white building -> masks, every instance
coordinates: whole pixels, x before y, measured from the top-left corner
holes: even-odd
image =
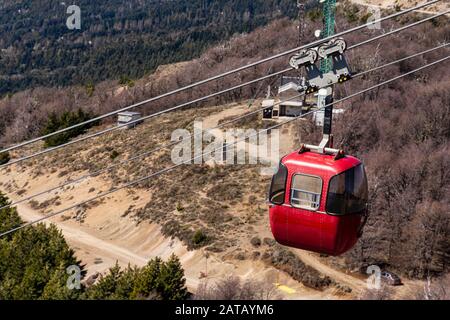
[[[283,76],[281,80],[280,86],[278,90],[277,99],[267,99],[263,101],[262,106],[265,107],[270,107],[272,108],[265,109],[263,113],[263,119],[269,119],[283,117],[296,117],[302,114],[303,104],[303,100],[301,97],[297,97],[299,94],[298,88],[300,83],[300,78],[296,77],[291,77]]]
[[[263,119],[268,120],[286,117],[297,117],[317,107],[316,97],[312,100],[303,100],[303,96],[299,98],[299,89],[302,85],[301,78],[295,77],[283,76],[278,91],[276,99],[269,99],[270,91],[267,98],[262,102],[263,112]],[[324,110],[318,110],[313,115],[313,120],[317,126],[323,126],[324,118]],[[343,113],[345,109],[339,109],[333,108],[333,116],[337,117]]]
[[[281,80],[281,85],[278,90],[279,106],[279,117],[296,117],[302,114],[303,101],[301,97],[295,97],[299,95],[298,89],[300,82],[300,78],[296,77],[290,77],[284,76]]]
[[[138,121],[141,117],[141,113],[137,112],[121,112],[119,113],[118,114],[118,120],[117,125],[122,127],[120,128],[125,129],[130,129],[135,127],[139,124],[143,122],[142,121]],[[128,123],[131,123],[128,125],[124,125]]]

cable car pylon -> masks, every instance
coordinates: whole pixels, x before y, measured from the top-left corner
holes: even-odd
[[[364,166],[359,159],[345,154],[340,150],[333,148],[332,122],[333,118],[333,97],[334,85],[351,79],[351,72],[344,55],[347,45],[343,38],[335,38],[314,48],[303,50],[290,58],[290,66],[296,69],[306,68],[306,85],[297,87],[307,94],[317,92],[317,110],[323,110],[323,137],[318,146],[303,144],[300,149],[282,158],[277,173],[273,176],[269,193],[269,211],[271,231],[276,241],[283,245],[335,256],[343,254],[354,246],[361,235],[368,215],[368,185]],[[335,0],[323,0],[324,26],[322,37],[327,38],[334,34],[334,20]],[[315,64],[320,60],[320,68]]]

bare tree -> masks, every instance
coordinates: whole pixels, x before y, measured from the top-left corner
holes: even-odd
[[[437,281],[432,281],[431,277],[428,277],[425,283],[423,288],[423,292],[419,293],[416,298],[422,300],[450,300],[450,275],[441,278],[435,280]]]
[[[242,281],[239,277],[233,276],[229,276],[212,284],[207,283],[209,282],[202,282],[198,287],[197,292],[194,296],[194,299],[199,300],[267,300],[280,299],[279,295],[277,294],[275,286],[270,283],[249,279]]]
[[[379,289],[367,289],[363,292],[359,298],[361,300],[391,300],[393,296],[393,289],[387,285],[383,283]]]

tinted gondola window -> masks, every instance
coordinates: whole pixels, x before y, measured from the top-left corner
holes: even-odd
[[[280,164],[277,173],[273,176],[269,194],[269,199],[271,203],[277,204],[279,205],[284,203],[286,183],[287,179],[288,172],[286,167],[281,163]]]
[[[341,215],[355,213],[363,211],[366,207],[368,199],[368,193],[367,180],[364,168],[365,167],[361,164],[338,175],[333,177],[330,181],[327,198],[326,209],[327,213],[337,214]]]
[[[291,188],[291,203],[294,207],[307,209],[310,210],[316,210],[319,208],[321,195],[322,185],[322,181],[320,177],[298,174],[293,177]]]

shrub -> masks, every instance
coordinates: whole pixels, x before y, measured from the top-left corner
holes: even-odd
[[[85,87],[86,89],[86,94],[89,96],[87,97],[92,97],[95,91],[95,84],[94,86],[93,82],[88,82],[90,83],[87,83]]]
[[[264,238],[263,240],[264,244],[265,244],[270,247],[276,245],[276,241],[274,239],[268,238]]]
[[[261,239],[258,237],[253,237],[250,242],[251,242],[252,245],[256,247],[259,247],[261,244]]]
[[[113,160],[117,158],[120,154],[118,151],[114,150],[113,150],[110,155],[110,159]]]
[[[392,288],[387,286],[386,284],[382,284],[381,288],[377,289],[367,289],[363,292],[359,298],[361,299],[359,300],[392,300],[392,297],[394,293]]]
[[[310,11],[307,13],[309,19],[313,21],[313,22],[320,19],[323,15],[321,10],[319,9],[315,9]]]
[[[129,78],[130,77],[125,76],[121,76],[119,80],[119,84],[125,86],[129,87],[133,87],[135,85],[134,81]]]
[[[45,126],[42,132],[43,135],[47,135],[59,130],[70,127],[77,124],[84,122],[93,118],[92,114],[84,112],[82,109],[78,109],[78,111],[74,112],[69,112],[67,111],[58,116],[55,112],[51,113]],[[84,133],[93,126],[98,124],[98,122],[94,122],[87,124],[62,133],[49,137],[45,141],[45,147],[52,147],[60,145],[67,142],[72,138]]]
[[[5,152],[0,154],[0,165],[3,165],[9,162],[10,160],[10,156],[9,152]]]
[[[359,20],[358,14],[360,10],[359,9],[356,5],[352,5],[346,12],[345,15],[349,23],[355,22]]]
[[[184,208],[181,203],[177,203],[176,208],[177,211],[180,212],[184,210]]]
[[[296,255],[289,250],[284,248],[279,245],[277,245],[264,252],[263,259],[274,267],[287,273],[294,279],[300,282],[304,285],[308,287],[320,290],[324,289],[333,283],[332,279],[319,273],[316,269],[304,264]]]

